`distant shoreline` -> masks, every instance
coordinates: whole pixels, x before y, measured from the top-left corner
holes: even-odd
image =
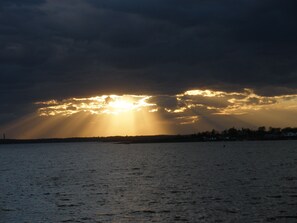
[[[38,143],[56,143],[91,142],[105,142],[121,144],[151,143],[169,143],[192,142],[204,142],[227,141],[257,141],[280,140],[297,140],[297,128],[293,128],[289,127],[281,129],[282,128],[275,128],[271,127],[266,131],[266,127],[262,126],[256,130],[252,130],[247,128],[238,129],[234,128],[235,127],[219,132],[215,130],[196,133],[197,134],[179,135],[155,135],[133,136],[124,136],[94,137],[82,137],[60,138],[51,138],[29,139],[6,139],[3,133],[3,139],[0,139],[0,144],[15,144]]]
[[[213,138],[203,138],[195,137],[192,135],[156,135],[154,136],[124,136],[102,137],[86,137],[64,138],[58,138],[24,139],[0,139],[0,144],[26,144],[49,143],[69,143],[82,142],[80,143],[89,142],[107,143],[124,144],[131,144],[152,143],[176,143],[199,142],[217,142],[240,141],[270,141],[293,140],[297,140],[297,137],[286,137],[264,138],[231,138],[226,139],[218,138],[219,139]]]

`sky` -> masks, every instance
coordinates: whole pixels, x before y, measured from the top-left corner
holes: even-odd
[[[297,126],[297,2],[293,0],[169,0],[25,0],[0,0],[0,132],[6,133],[7,137],[19,138],[90,136],[163,134],[185,134],[214,129],[221,130],[232,127],[243,127],[256,128],[263,125],[276,127]]]

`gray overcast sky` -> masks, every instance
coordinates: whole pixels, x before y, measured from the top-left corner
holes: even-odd
[[[206,88],[229,91],[250,88],[263,95],[274,95],[296,93],[297,85],[297,0],[291,0],[132,0],[126,1],[114,0],[0,0],[0,92],[1,96],[0,113],[0,124],[10,121],[34,109],[32,103],[43,100],[88,96],[113,93],[118,94],[126,93],[141,94],[176,94],[192,88]]]

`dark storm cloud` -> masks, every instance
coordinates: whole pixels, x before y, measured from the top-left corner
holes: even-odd
[[[2,120],[10,119],[12,113],[20,112],[25,106],[41,100],[60,99],[76,96],[87,96],[105,93],[148,93],[169,94],[182,92],[191,88],[208,88],[228,90],[238,90],[248,86],[265,95],[288,93],[296,93],[297,79],[297,31],[296,27],[297,15],[296,11],[297,3],[293,0],[282,1],[274,0],[242,0],[238,1],[224,0],[132,0],[128,1],[114,0],[31,0],[27,1],[15,0],[2,0],[0,4],[0,89],[2,101],[0,106]]]

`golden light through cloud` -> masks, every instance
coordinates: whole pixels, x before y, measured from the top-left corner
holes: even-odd
[[[297,123],[296,114],[297,116],[297,94],[272,96],[262,96],[257,94],[251,89],[247,88],[240,92],[230,92],[196,89],[187,91],[181,94],[176,95],[178,103],[178,108],[165,110],[173,114],[174,112],[182,120],[186,118],[190,119],[195,114],[198,119],[197,121],[197,125],[204,126],[211,128],[217,124],[220,129],[220,126],[225,126],[225,128],[232,126],[242,127],[247,126],[249,127],[262,125],[271,126],[279,126],[283,127],[288,126],[295,126]],[[186,124],[191,122],[180,122],[180,124]]]
[[[40,116],[51,116],[60,115],[67,116],[75,114],[81,112],[86,112],[92,114],[118,114],[126,112],[135,111],[139,111],[143,109],[149,107],[153,107],[157,105],[147,102],[152,96],[140,95],[124,95],[120,96],[116,95],[102,95],[104,96],[99,96],[87,98],[75,98],[65,99],[61,101],[53,100],[46,101],[42,102],[37,102],[36,105],[42,106],[38,110]]]
[[[158,111],[157,105],[149,102],[152,96],[144,95],[104,95],[86,98],[72,98],[61,100],[55,100],[43,101],[35,103],[38,107],[38,118],[46,120],[42,122],[47,124],[48,134],[52,136],[58,136],[61,132],[68,133],[67,137],[72,136],[101,136],[124,135],[142,135],[165,134],[170,133],[165,126],[160,124],[161,121],[156,112]],[[61,127],[58,129],[55,128],[56,119],[60,119]],[[27,133],[26,137],[33,137],[30,135],[37,135],[31,130]],[[37,129],[41,128],[39,124]]]
[[[224,95],[225,93],[226,92],[219,91],[207,90],[203,90],[197,89],[195,90],[189,90],[182,94],[176,95],[179,96],[187,95],[192,96],[196,96],[198,95],[206,97],[220,97]]]
[[[37,113],[29,115],[9,126],[5,131],[14,133],[20,138],[59,137],[71,137],[78,136],[82,137],[97,136],[132,135],[183,134],[212,129],[214,128],[220,130],[234,126],[239,127],[275,126],[280,127],[293,126],[297,126],[297,94],[272,96],[264,96],[257,94],[251,89],[243,89],[242,91],[234,92],[217,91],[209,89],[195,89],[174,95],[105,95],[81,98],[71,98],[60,100],[52,100],[36,102],[37,109]]]

